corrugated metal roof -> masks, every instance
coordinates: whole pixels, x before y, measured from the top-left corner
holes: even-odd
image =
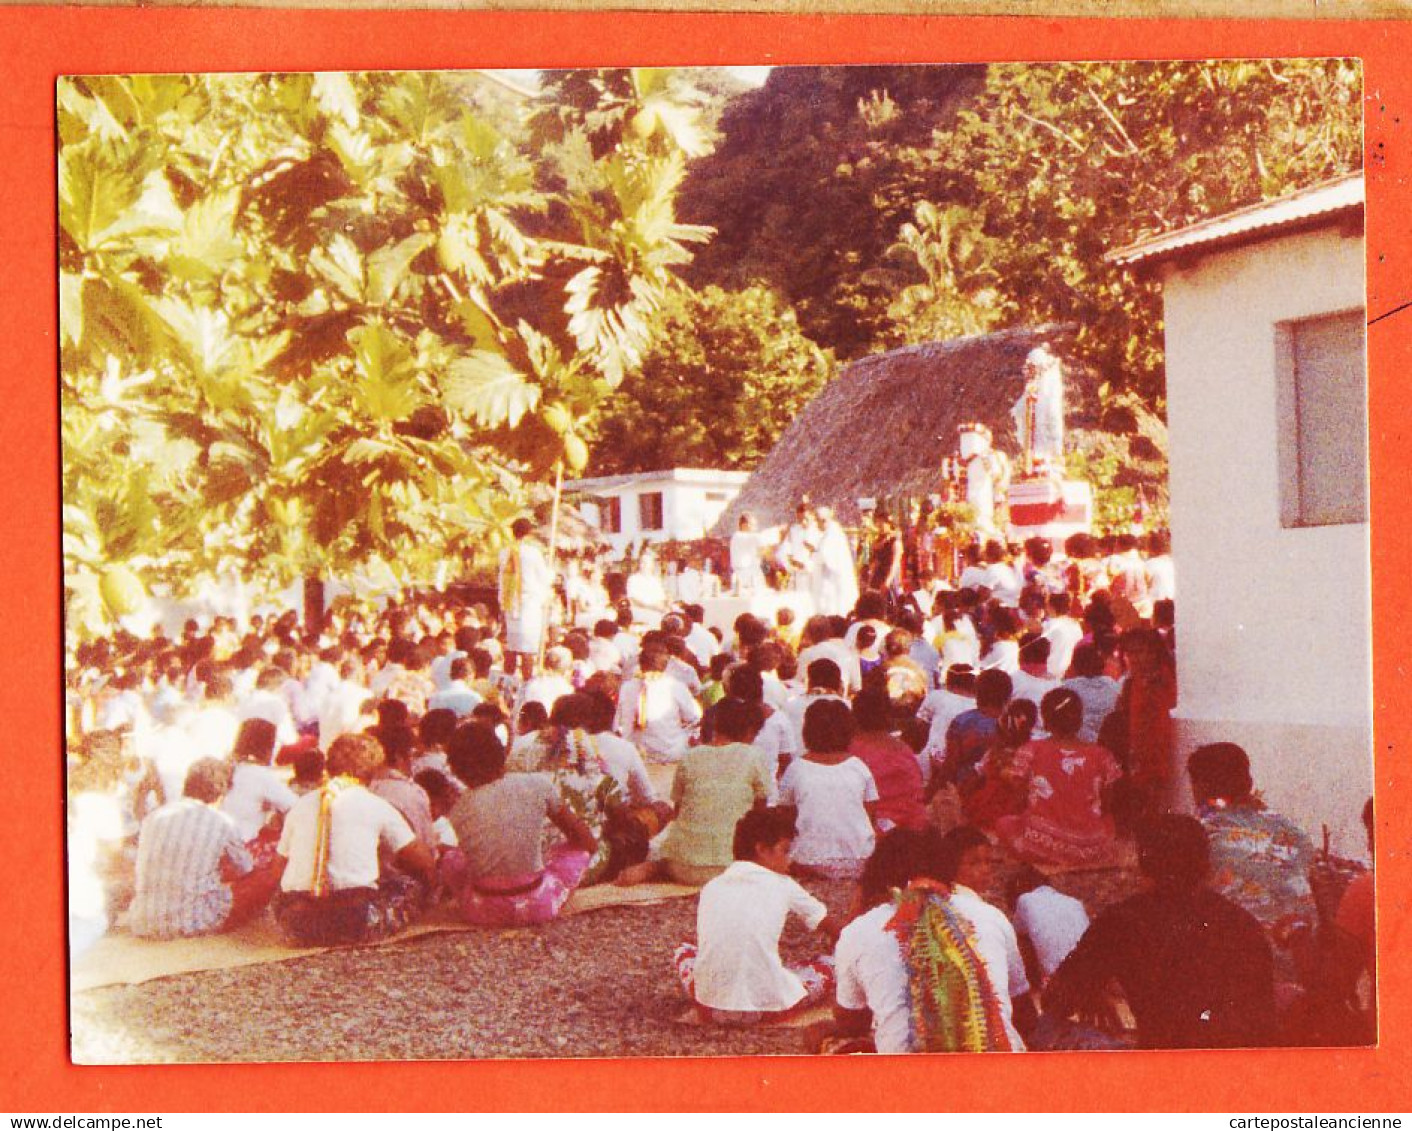
[[[1364,175],[1359,172],[1153,237],[1108,253],[1104,258],[1121,266],[1148,265],[1194,249],[1267,238],[1289,228],[1308,226],[1313,221],[1362,211],[1365,198]]]

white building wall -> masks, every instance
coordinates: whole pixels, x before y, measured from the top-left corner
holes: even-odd
[[[1288,529],[1281,527],[1275,326],[1281,322],[1364,306],[1364,242],[1332,231],[1297,234],[1209,256],[1190,268],[1170,270],[1164,283],[1169,424],[1171,439],[1171,526],[1180,587],[1178,618],[1180,702],[1176,710],[1180,766],[1196,744],[1219,740],[1239,741],[1251,753],[1256,782],[1269,802],[1316,834],[1324,822],[1336,831],[1339,850],[1355,855],[1364,847],[1358,813],[1371,790],[1371,672],[1368,526],[1364,524]]]

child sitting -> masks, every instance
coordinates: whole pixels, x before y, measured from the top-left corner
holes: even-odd
[[[734,863],[702,889],[697,916],[697,945],[684,944],[676,951],[675,966],[685,992],[706,1019],[725,1023],[746,1024],[781,1017],[827,999],[833,988],[832,960],[824,956],[803,967],[786,967],[779,956],[779,938],[791,912],[833,941],[841,928],[825,906],[788,875],[795,832],[795,814],[792,809],[763,807],[750,810],[736,825],[733,845]]]

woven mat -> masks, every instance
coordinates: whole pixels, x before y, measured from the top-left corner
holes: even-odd
[[[767,1018],[746,1027],[757,1027],[803,1029],[822,1021],[830,1020],[833,1016],[832,1007],[826,1003],[822,1003],[796,1013],[791,1013],[781,1018]],[[688,1005],[682,1013],[673,1019],[675,1024],[696,1027],[717,1027],[718,1023],[704,1020],[695,1006]]]
[[[137,984],[158,978],[187,973],[243,967],[313,955],[334,948],[293,946],[285,942],[267,916],[230,933],[184,939],[162,940],[141,939],[125,934],[109,934],[98,941],[71,967],[71,992],[78,992],[117,984]],[[606,884],[575,892],[561,913],[561,918],[617,906],[656,904],[699,894],[699,888],[673,884],[645,884],[627,888]],[[449,908],[439,908],[416,924],[376,946],[443,932],[483,930],[457,920]],[[513,933],[529,933],[539,928],[517,928]]]

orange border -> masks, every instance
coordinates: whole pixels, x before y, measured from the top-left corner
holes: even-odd
[[[1412,215],[1405,116],[1412,114],[1412,23],[1163,21],[739,15],[0,8],[3,265],[0,292],[5,327],[0,449],[9,455],[4,493],[11,598],[1,607],[7,818],[0,821],[0,856],[10,880],[0,938],[5,963],[0,1107],[35,1112],[97,1111],[523,1109],[817,1109],[1366,1111],[1408,1108],[1410,972],[1397,946],[1405,936],[1408,837],[1399,807],[1409,776],[1396,749],[1411,703],[1401,676],[1406,649],[1393,629],[1409,597],[1408,572],[1393,565],[1393,545],[1406,528],[1391,500],[1412,498],[1412,464],[1397,447],[1407,430],[1395,383],[1412,368],[1412,311],[1380,321],[1369,332],[1378,772],[1381,940],[1384,949],[1383,1044],[1377,1051],[1039,1055],[1017,1058],[782,1059],[148,1068],[77,1068],[68,1063],[62,893],[58,500],[55,306],[53,81],[60,72],[370,69],[648,64],[876,63],[1141,57],[1357,55],[1365,59],[1368,100],[1369,313],[1372,318],[1411,299],[1407,218]]]

